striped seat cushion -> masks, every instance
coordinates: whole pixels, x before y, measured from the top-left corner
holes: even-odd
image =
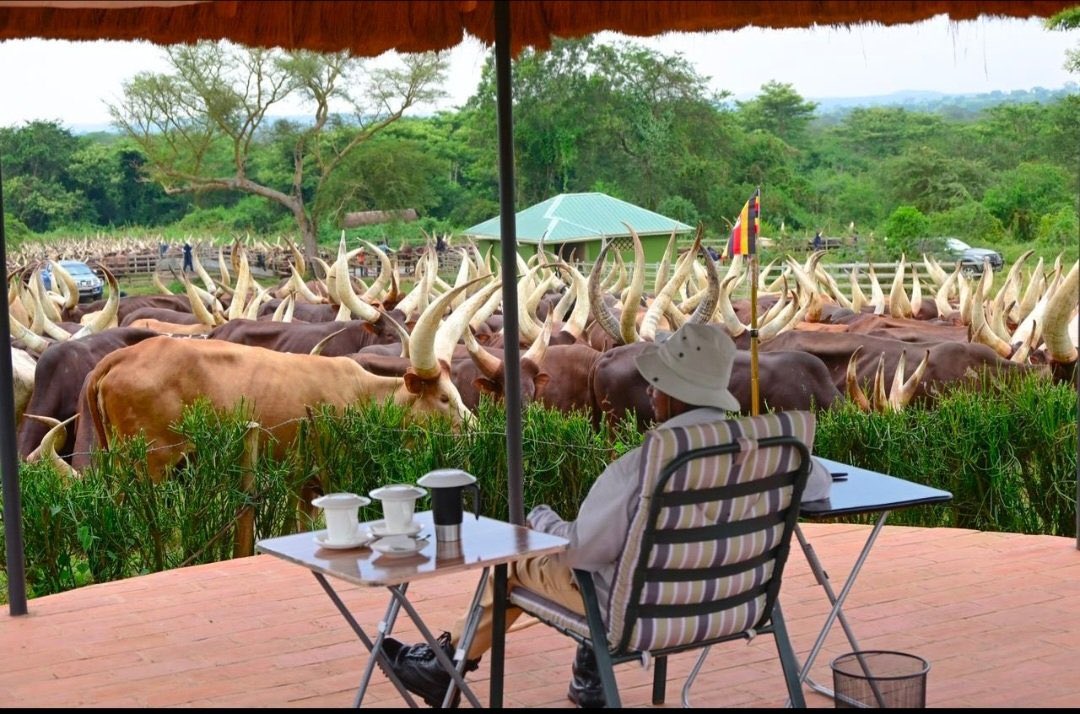
[[[589,637],[590,633],[588,623],[584,616],[569,610],[535,592],[522,588],[512,588],[509,592],[509,601],[542,621],[562,630],[574,632],[584,637]]]
[[[656,429],[647,435],[642,448],[642,496],[628,533],[628,543],[618,563],[606,615],[610,646],[618,646],[626,627],[633,582],[648,521],[651,500],[665,465],[678,455],[700,447],[740,442],[741,452],[694,459],[683,465],[667,482],[665,492],[695,490],[748,482],[799,468],[800,454],[793,446],[757,448],[757,439],[775,436],[792,436],[811,448],[816,420],[811,412],[789,411],[780,413],[691,426]],[[763,593],[738,606],[710,614],[676,617],[639,618],[633,624],[627,647],[636,650],[663,649],[745,631],[759,622],[767,600]],[[650,569],[695,569],[727,566],[747,561],[774,547],[783,535],[783,522],[735,537],[682,543],[654,543],[647,560]],[[756,518],[786,509],[791,501],[791,486],[737,498],[664,508],[659,513],[655,527],[659,532],[685,529]],[[744,593],[767,582],[772,577],[774,561],[769,559],[752,569],[735,575],[678,582],[646,581],[638,601],[642,605],[691,605],[719,600]]]

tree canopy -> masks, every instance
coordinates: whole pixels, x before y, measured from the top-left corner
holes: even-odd
[[[588,38],[556,42],[548,52],[523,51],[514,67],[516,202],[520,209],[563,192],[601,191],[725,236],[748,195],[761,186],[764,223],[797,235],[860,233],[904,240],[949,234],[974,242],[1067,244],[1080,193],[1080,97],[1067,91],[1039,102],[985,104],[985,98],[972,98],[972,111],[918,111],[900,107],[864,107],[825,116],[792,85],[767,80],[756,97],[741,101],[710,91],[708,83],[680,54],[667,55],[631,42],[605,43]],[[490,59],[465,105],[425,115],[418,111],[441,94],[447,71],[444,57],[409,54],[392,66],[337,55],[246,49],[220,43],[168,48],[169,72],[133,74],[111,111],[121,134],[75,136],[58,122],[34,122],[0,129],[0,146],[9,232],[24,234],[135,226],[299,235],[309,253],[339,235],[345,212],[414,208],[426,230],[457,231],[498,213],[494,68]],[[284,113],[292,105],[305,107],[302,117]],[[398,228],[382,227],[384,235],[404,235]]]
[[[322,54],[306,51],[284,52],[259,48],[244,48],[224,43],[203,42],[195,45],[179,45],[166,49],[171,73],[140,73],[123,85],[124,99],[108,107],[116,125],[140,146],[147,158],[147,174],[170,194],[222,190],[254,194],[277,204],[292,214],[308,254],[316,252],[316,232],[321,217],[335,208],[325,192],[356,148],[402,117],[408,108],[437,98],[445,77],[445,58],[432,54],[402,55],[400,67],[378,67],[344,53]],[[311,112],[306,119],[276,121],[268,138],[263,131],[270,110],[293,97]],[[280,161],[260,172],[254,153],[267,143],[277,145]]]

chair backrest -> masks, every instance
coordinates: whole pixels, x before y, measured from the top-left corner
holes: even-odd
[[[815,419],[811,412],[789,411],[776,414],[654,430],[646,435],[641,454],[641,496],[611,588],[607,616],[609,645],[618,652],[653,650],[685,646],[762,627],[769,622],[811,464],[807,445],[813,442]]]

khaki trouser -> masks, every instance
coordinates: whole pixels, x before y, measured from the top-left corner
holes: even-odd
[[[584,603],[571,569],[557,561],[557,556],[545,555],[508,564],[507,592],[516,587],[522,587],[537,593],[571,611],[584,616]],[[490,575],[487,581],[481,601],[482,612],[476,633],[466,657],[470,660],[478,659],[491,647],[493,626],[494,576]],[[452,641],[455,647],[463,634],[468,613],[455,623],[452,633]],[[523,612],[519,608],[508,606],[506,610],[506,628],[510,627]]]

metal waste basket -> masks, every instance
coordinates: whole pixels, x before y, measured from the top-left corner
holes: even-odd
[[[926,680],[930,665],[928,661],[915,655],[894,651],[868,650],[853,652],[839,656],[830,663],[833,674],[835,704],[836,708],[924,708],[926,704]]]

